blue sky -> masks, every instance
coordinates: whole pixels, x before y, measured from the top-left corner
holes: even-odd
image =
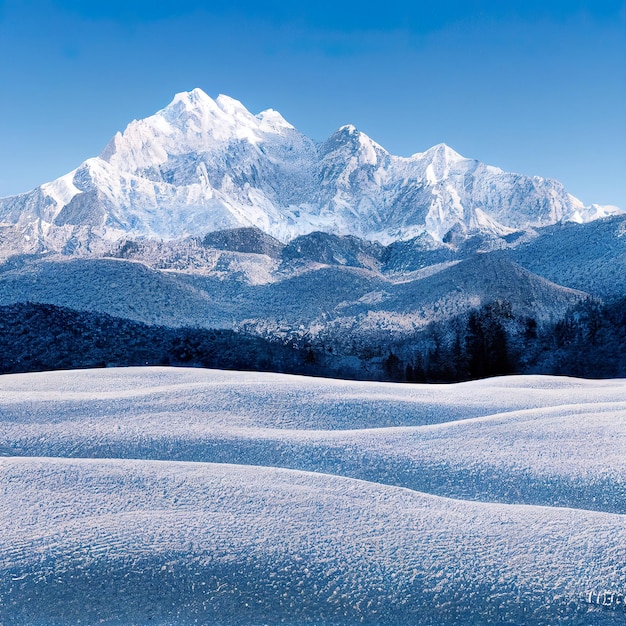
[[[162,1],[0,0],[0,196],[21,192],[68,172],[85,159],[100,152],[114,133],[135,118],[146,117],[167,104],[176,92],[200,87],[213,97],[222,92],[242,101],[253,112],[274,107],[303,132],[319,141],[343,124],[351,122],[395,154],[408,155],[444,141],[462,154],[513,171],[556,178],[586,203],[616,204],[626,209],[626,2],[614,0],[465,0],[358,2],[336,0],[251,2]]]

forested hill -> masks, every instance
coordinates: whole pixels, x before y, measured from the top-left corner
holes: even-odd
[[[0,307],[0,374],[60,369],[142,365],[167,365],[294,373],[341,378],[409,382],[451,382],[510,374],[536,373],[602,378],[626,376],[626,298],[604,306],[591,299],[572,307],[563,319],[552,324],[540,325],[532,318],[515,316],[507,302],[495,301],[444,323],[434,323],[400,342],[353,345],[352,349],[321,339],[295,342],[270,340],[222,329],[172,328],[144,324],[99,313],[82,312],[47,304],[23,303]]]

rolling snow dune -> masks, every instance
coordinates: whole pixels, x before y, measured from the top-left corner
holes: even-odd
[[[624,622],[624,603],[600,606],[588,595],[604,591],[625,593],[626,558],[626,382],[523,376],[445,386],[350,382],[270,374],[163,368],[131,368],[0,376],[0,568],[0,625],[34,624],[359,624],[619,624]]]
[[[1,461],[4,484],[1,514],[4,519],[0,563],[4,572],[0,586],[4,624],[47,623],[233,623],[485,623],[616,623],[616,616],[583,603],[587,590],[621,582],[626,574],[626,530],[621,516],[564,509],[496,505],[456,501],[367,482],[289,470],[229,465],[109,460],[11,459]]]

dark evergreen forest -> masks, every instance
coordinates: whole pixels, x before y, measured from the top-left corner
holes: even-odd
[[[26,303],[0,307],[0,373],[10,373],[97,367],[163,365],[278,372],[357,379],[409,382],[454,382],[510,374],[549,374],[596,378],[626,377],[626,298],[605,305],[590,299],[571,309],[564,318],[542,325],[532,318],[516,318],[508,302],[495,301],[445,323],[434,323],[413,336],[363,345],[348,351],[328,341],[270,340],[229,330],[177,329],[147,325],[98,313],[82,312],[46,304]]]

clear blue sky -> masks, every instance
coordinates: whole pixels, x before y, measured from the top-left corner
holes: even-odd
[[[0,196],[21,192],[63,174],[102,150],[112,135],[133,119],[144,117],[165,106],[176,92],[199,87],[215,98],[220,92],[241,100],[253,112],[273,107],[312,139],[322,140],[343,124],[351,122],[395,154],[408,155],[443,141],[464,155],[516,172],[557,178],[586,203],[616,204],[626,209],[626,67],[625,2],[616,0],[384,0],[371,5],[364,1],[318,0],[230,1],[0,0]]]

